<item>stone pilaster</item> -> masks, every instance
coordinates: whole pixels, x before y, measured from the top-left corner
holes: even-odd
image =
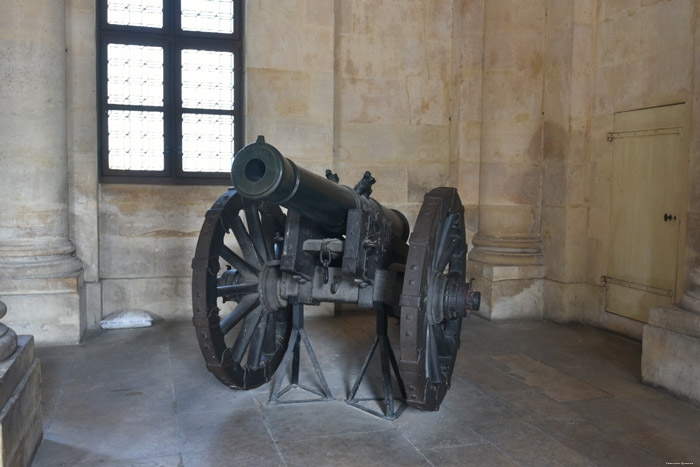
[[[0,17],[0,62],[3,68],[0,83],[0,133],[2,141],[0,149],[0,296],[14,312],[7,322],[18,332],[33,334],[41,343],[74,343],[79,340],[85,325],[82,277],[82,263],[75,255],[75,250],[68,238],[68,175],[66,141],[66,78],[65,1],[11,0],[3,4],[3,13]]]
[[[691,283],[689,289],[682,298],[679,304],[650,308],[648,324],[643,329],[642,377],[645,382],[662,387],[700,403],[700,330],[700,267],[690,273]]]
[[[475,288],[482,292],[482,316],[492,319],[536,318],[543,316],[544,266],[540,236],[542,185],[542,95],[545,21],[545,0],[517,0],[510,2],[484,2],[484,23],[481,138],[481,158],[479,166],[479,225],[469,257],[470,274],[475,278]]]

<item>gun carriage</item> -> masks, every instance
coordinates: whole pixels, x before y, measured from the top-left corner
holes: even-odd
[[[251,389],[270,381],[289,346],[293,304],[349,303],[389,314],[400,319],[399,368],[407,393],[406,403],[423,410],[437,410],[448,389],[459,344],[462,319],[479,305],[479,295],[466,280],[466,251],[464,209],[455,188],[439,187],[426,194],[412,233],[405,216],[395,209],[388,209],[369,196],[374,179],[368,171],[354,189],[340,184],[337,175],[326,170],[326,179],[300,167],[261,138],[240,150],[234,159],[231,171],[232,187],[217,199],[205,217],[193,261],[193,321],[208,370],[227,386],[236,389]]]

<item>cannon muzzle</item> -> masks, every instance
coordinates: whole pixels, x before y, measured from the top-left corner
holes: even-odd
[[[285,157],[273,146],[265,142],[264,137],[259,136],[256,142],[243,147],[235,156],[231,170],[231,182],[236,189],[245,199],[262,200],[292,209],[331,232],[345,234],[348,210],[362,208],[363,204],[369,202],[382,212],[384,217],[391,225],[392,236],[404,242],[408,239],[409,227],[407,220],[400,212],[386,208],[371,198],[365,198],[352,189],[322,177],[296,165],[293,161]]]

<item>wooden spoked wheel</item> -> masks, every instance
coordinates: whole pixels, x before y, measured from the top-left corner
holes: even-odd
[[[193,322],[196,329],[198,341],[208,369],[223,383],[234,389],[252,389],[269,381],[280,363],[288,345],[291,329],[291,307],[271,309],[263,303],[261,282],[266,271],[278,265],[284,236],[285,216],[278,206],[245,200],[233,188],[219,198],[207,213],[199,237],[192,265],[193,269],[192,295],[193,303]]]
[[[426,195],[411,235],[401,299],[400,366],[406,389],[408,405],[424,410],[437,411],[449,387],[460,340],[461,321],[466,309],[466,244],[463,206],[455,188],[435,188]]]

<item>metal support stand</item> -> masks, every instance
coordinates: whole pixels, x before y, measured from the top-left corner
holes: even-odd
[[[333,399],[332,395],[311,345],[304,329],[304,305],[296,303],[296,297],[290,297],[289,301],[292,305],[292,322],[293,326],[288,347],[278,370],[273,390],[268,403],[274,405],[281,404],[328,401]],[[300,346],[302,339],[324,393],[306,386],[299,384],[300,354]],[[309,399],[280,401],[280,399],[292,389],[300,389],[318,396],[318,398]],[[281,389],[282,383],[286,376],[290,360],[292,364],[290,380],[290,384]]]
[[[346,402],[353,406],[378,417],[389,420],[393,420],[399,417],[407,406],[405,388],[399,371],[397,362],[387,334],[388,317],[385,309],[377,310],[376,321],[376,335],[365,361],[360,374],[356,381]],[[356,395],[377,347],[380,346],[380,356],[383,385],[384,398],[357,398]],[[392,368],[401,394],[401,404],[398,409],[394,411],[394,399],[391,374]],[[359,404],[360,402],[373,401],[380,401],[384,400],[385,414]]]

